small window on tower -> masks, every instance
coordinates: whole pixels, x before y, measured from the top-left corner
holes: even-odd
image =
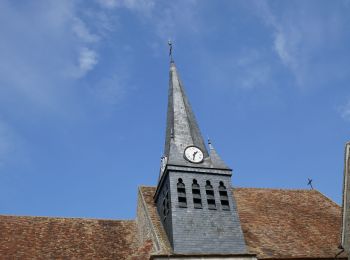
[[[198,184],[196,179],[193,180],[192,188],[192,192],[193,198],[194,208],[202,208],[202,203],[200,191],[200,187],[199,184]]]
[[[164,198],[163,199],[162,206],[163,212],[162,210],[163,216],[163,217],[165,220],[167,216],[168,216],[170,208],[169,197],[169,195],[168,190],[165,194]]]
[[[178,199],[179,207],[186,208],[187,206],[186,192],[185,188],[185,184],[184,184],[182,179],[180,177],[178,180],[177,187]]]
[[[216,209],[216,205],[215,201],[214,192],[212,185],[211,185],[210,181],[206,181],[206,185],[205,187],[206,191],[207,199],[208,208],[211,209]]]
[[[222,181],[220,182],[219,191],[221,205],[223,210],[230,210],[229,202],[228,197],[227,190]]]

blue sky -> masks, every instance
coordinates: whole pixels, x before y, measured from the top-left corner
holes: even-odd
[[[210,136],[218,152],[234,171],[232,181],[234,187],[261,187],[303,189],[307,188],[307,178],[312,178],[317,189],[337,203],[341,203],[344,143],[349,140],[350,116],[350,0],[326,1],[194,1],[126,0],[56,1],[13,1],[1,0],[0,8],[0,214],[108,218],[131,218],[135,216],[137,187],[141,185],[156,185],[164,142],[169,63],[167,40],[173,39],[175,61],[204,136]]]

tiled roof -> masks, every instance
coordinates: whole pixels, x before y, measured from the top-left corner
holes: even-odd
[[[261,258],[333,258],[339,251],[341,224],[341,208],[335,203],[316,190],[293,190],[271,189],[241,188],[236,188],[233,191],[237,203],[241,224],[247,244],[251,252],[255,253]]]
[[[256,254],[258,258],[265,259],[318,258],[334,258],[340,241],[341,208],[336,204],[317,191],[244,188],[237,188],[232,191],[236,200],[242,228],[249,251]],[[149,259],[153,244],[149,241],[140,246],[138,242],[138,235],[135,221],[104,220],[93,219],[4,216],[0,216],[0,257],[16,259]],[[164,254],[171,253],[168,241],[157,214],[153,198],[155,187],[141,187],[140,191],[147,206],[147,210],[156,234],[160,242],[161,250],[157,253]]]
[[[0,216],[0,255],[6,259],[36,259],[144,259],[142,255],[149,255],[152,245],[144,245],[138,248],[136,237],[136,226],[134,221],[99,220],[95,219],[67,218],[29,217],[7,216]]]
[[[319,192],[314,190],[293,190],[271,189],[243,188],[235,188],[233,192],[237,205],[242,228],[248,248],[250,253],[256,253],[257,257],[262,259],[315,258],[328,258],[333,259],[335,255],[339,252],[341,215],[341,208]],[[147,202],[154,207],[151,197],[155,191],[155,187],[142,187],[141,190]]]

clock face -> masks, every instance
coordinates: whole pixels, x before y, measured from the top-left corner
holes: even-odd
[[[197,147],[193,146],[190,146],[186,148],[184,152],[184,157],[189,161],[193,163],[199,163],[203,161],[203,154],[201,150]]]

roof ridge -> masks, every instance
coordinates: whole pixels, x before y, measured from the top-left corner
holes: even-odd
[[[317,191],[319,190],[313,189],[314,190],[308,189],[292,188],[275,188],[259,187],[232,187],[232,189],[243,189],[260,190],[271,190],[288,191],[303,191],[310,192]]]
[[[321,192],[322,191],[316,190],[314,191],[317,191],[319,193],[326,199],[333,204],[337,205],[337,206],[341,207],[342,206],[338,204],[326,195]]]
[[[305,188],[306,189],[296,188],[277,188],[259,187],[232,187],[232,189],[247,189],[264,190],[273,190],[290,191],[309,191],[311,192],[316,191],[320,192],[316,189],[313,189],[313,190]],[[147,186],[141,185],[140,188],[156,188],[156,186]]]
[[[8,217],[27,218],[35,218],[40,219],[38,218],[49,219],[59,219],[78,220],[96,220],[101,221],[99,220],[108,221],[114,221],[135,222],[135,220],[133,219],[116,219],[98,218],[79,217],[68,217],[50,216],[39,216],[21,215],[12,215],[0,214],[0,218],[3,217]]]

